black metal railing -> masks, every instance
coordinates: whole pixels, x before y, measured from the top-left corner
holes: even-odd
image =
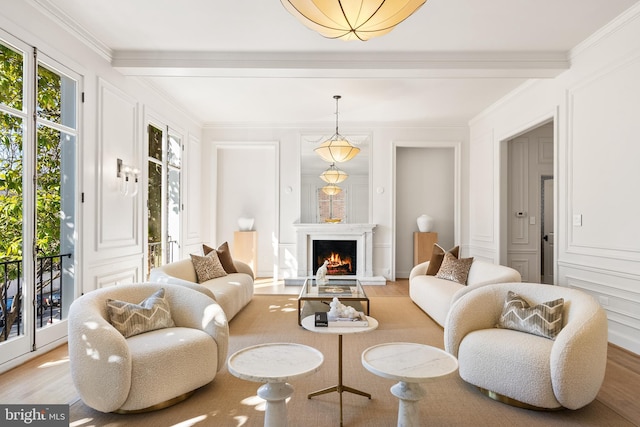
[[[148,248],[147,252],[148,256],[148,269],[147,274],[149,274],[152,268],[158,267],[166,263],[172,262],[175,260],[174,257],[177,252],[178,246],[178,241],[174,240],[167,241],[167,256],[163,258],[162,249],[162,243],[160,242],[148,243]]]
[[[71,258],[72,253],[40,257],[36,258],[36,274],[34,303],[36,310],[36,321],[34,327],[41,327],[47,323],[52,323],[57,317],[60,321],[63,317],[62,297],[63,285],[64,258]],[[23,331],[22,312],[23,280],[21,268],[23,260],[0,261],[0,273],[2,274],[1,291],[2,300],[0,316],[0,341],[6,341],[9,337],[22,335]]]

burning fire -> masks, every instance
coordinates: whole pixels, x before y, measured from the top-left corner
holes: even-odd
[[[350,257],[342,258],[339,253],[331,252],[330,256],[326,259],[330,262],[328,263],[327,268],[329,274],[336,273],[352,272],[352,261]]]

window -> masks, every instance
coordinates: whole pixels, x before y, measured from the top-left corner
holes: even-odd
[[[182,145],[180,136],[173,132],[167,127],[165,132],[158,126],[148,124],[148,202],[147,206],[148,210],[148,248],[147,252],[148,264],[147,275],[152,268],[171,262],[177,258],[180,241],[180,213],[182,209],[181,200],[181,169]]]
[[[17,41],[10,42],[0,38],[0,232],[3,237],[0,241],[0,340],[3,346],[2,356],[15,357],[14,347],[20,347],[19,355],[66,335],[66,325],[62,324],[75,293],[74,272],[76,231],[76,158],[78,133],[77,122],[79,77],[52,59]]]

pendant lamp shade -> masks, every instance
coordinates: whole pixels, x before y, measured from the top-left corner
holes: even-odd
[[[322,191],[326,194],[330,196],[336,195],[342,191],[342,190],[339,186],[332,184],[322,187]]]
[[[427,1],[425,0],[280,0],[284,7],[307,27],[328,38],[337,38],[345,40],[359,40],[363,41],[386,34],[411,15]]]
[[[342,182],[348,178],[348,174],[345,172],[336,168],[333,162],[330,167],[321,174],[320,177],[323,181],[329,184],[338,184]]]
[[[360,152],[360,148],[354,146],[345,138],[339,134],[338,125],[338,102],[341,97],[340,95],[335,95],[333,99],[336,99],[336,125],[335,134],[330,138],[318,146],[313,150],[325,161],[331,163],[340,163],[348,161],[355,157]]]
[[[355,157],[359,153],[360,149],[354,146],[348,141],[342,137],[338,138],[333,137],[333,138],[326,141],[321,144],[316,148],[314,150],[324,161],[332,163],[340,163],[348,161]]]

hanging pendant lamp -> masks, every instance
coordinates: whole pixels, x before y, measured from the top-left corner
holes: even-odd
[[[337,38],[345,40],[359,40],[363,41],[386,34],[392,30],[397,25],[409,17],[427,1],[425,0],[280,0],[284,7],[307,27],[328,38]]]
[[[340,163],[348,161],[355,157],[359,153],[360,148],[354,146],[345,138],[339,134],[338,125],[338,102],[341,97],[340,95],[336,95],[332,98],[336,99],[336,127],[335,134],[329,139],[318,146],[313,150],[325,161],[331,163]]]
[[[336,195],[342,191],[341,187],[338,186],[334,184],[330,184],[323,187],[322,186],[322,191],[326,194],[330,196],[332,196]]]
[[[320,177],[323,181],[329,184],[337,184],[342,182],[348,178],[348,174],[345,172],[336,168],[333,162],[330,167],[321,174]]]

